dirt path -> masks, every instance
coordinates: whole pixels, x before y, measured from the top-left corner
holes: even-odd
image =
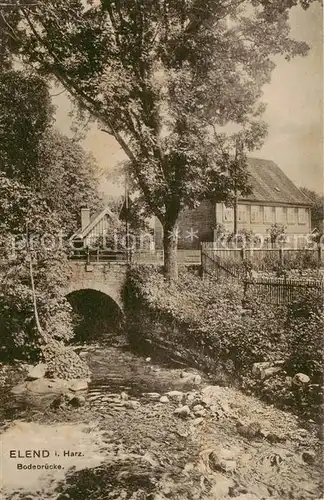
[[[211,500],[237,498],[241,500],[280,499],[316,500],[322,498],[321,473],[321,448],[314,429],[303,430],[295,417],[270,407],[257,400],[233,389],[207,385],[207,381],[202,381],[192,372],[186,380],[181,371],[151,366],[152,377],[172,380],[165,392],[133,396],[125,392],[103,395],[94,391],[86,397],[85,405],[77,409],[60,408],[54,411],[48,407],[35,409],[29,417],[30,422],[10,422],[2,435],[4,466],[10,462],[11,472],[3,468],[4,483],[4,500],[26,500],[46,498],[53,500],[104,500],[108,499],[145,500]],[[36,471],[24,482],[20,473],[12,471],[18,460],[7,459],[8,450],[13,444],[20,449],[28,449],[36,444],[38,448],[50,449],[53,462],[55,451],[59,453],[58,463],[64,464],[64,471]],[[62,457],[63,450],[81,451],[84,456]],[[23,463],[31,463],[27,458]]]

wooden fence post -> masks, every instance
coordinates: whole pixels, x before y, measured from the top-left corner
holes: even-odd
[[[243,247],[240,252],[242,262],[243,261],[245,260],[245,248]]]
[[[86,248],[86,264],[89,265],[90,265],[90,251],[88,245]]]
[[[204,269],[203,252],[203,243],[204,242],[200,241],[200,255],[201,269],[200,267],[201,271],[201,278],[204,279]]]
[[[280,247],[279,250],[279,256],[280,262],[282,265],[283,261],[283,247]]]

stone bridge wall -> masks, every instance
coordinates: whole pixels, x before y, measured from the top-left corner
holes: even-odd
[[[72,274],[69,284],[66,290],[66,295],[76,291],[88,289],[96,290],[105,294],[113,299],[123,312],[124,309],[123,298],[123,291],[126,280],[127,267],[126,263],[112,262],[96,263],[88,265],[84,262],[75,261],[70,263]]]

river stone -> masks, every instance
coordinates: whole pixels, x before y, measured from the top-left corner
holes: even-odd
[[[69,402],[76,397],[75,393],[68,391],[65,394],[64,392],[64,397],[67,402]]]
[[[27,375],[27,380],[31,381],[39,379],[44,377],[46,373],[47,369],[47,365],[43,363],[39,363],[39,364],[30,368],[29,369]]]
[[[309,451],[304,451],[302,455],[302,458],[304,462],[310,465],[314,464],[316,457],[316,455],[314,451],[308,450]]]
[[[169,398],[166,396],[162,396],[159,401],[162,403],[167,403],[169,402]]]
[[[69,401],[69,405],[75,408],[81,407],[85,405],[86,401],[85,397],[81,395],[76,395],[71,399]]]
[[[269,432],[266,437],[267,441],[273,444],[279,443],[284,440],[284,438],[272,432]]]
[[[201,392],[201,400],[205,406],[210,407],[210,406],[214,406],[216,404],[218,405],[223,398],[223,392],[221,387],[219,386],[211,386],[211,385],[203,388]]]
[[[83,379],[81,379],[79,380],[69,381],[69,389],[74,392],[83,391],[88,389],[88,384],[87,380]]]
[[[195,377],[195,374],[194,373],[182,371],[180,375],[180,376],[182,379],[191,380]]]
[[[13,394],[18,395],[23,394],[27,389],[27,385],[26,383],[22,383],[22,384],[17,385],[12,388],[10,392]]]
[[[188,417],[190,414],[190,409],[187,405],[180,407],[175,410],[174,413],[176,415],[183,418],[186,417]]]
[[[271,363],[269,362],[256,362],[258,363],[254,363],[252,367],[252,373],[254,376],[258,376],[261,377],[262,372],[266,369],[271,367]]]
[[[174,390],[176,391],[170,391],[166,393],[166,396],[170,398],[171,399],[178,401],[182,401],[184,395],[183,392]]]
[[[135,400],[130,400],[125,402],[125,407],[128,409],[132,409],[134,410],[140,407],[140,402]]]
[[[154,400],[159,400],[161,396],[159,393],[146,393],[146,396],[151,399]]]
[[[200,417],[205,417],[207,415],[207,411],[204,409],[202,410],[200,410],[195,412],[195,416]]]
[[[200,385],[202,381],[202,377],[198,374],[187,372],[183,371],[182,373],[181,371],[180,377],[185,380],[183,381],[186,383],[193,383],[197,385]]]
[[[293,378],[293,384],[300,386],[304,385],[309,384],[310,380],[310,378],[308,375],[301,373],[297,373]]]
[[[26,383],[26,389],[31,392],[39,394],[54,393],[60,393],[68,391],[68,382],[61,379],[55,379],[51,380],[44,378],[42,378]]]
[[[220,465],[220,469],[225,472],[235,472],[237,467],[236,461],[234,460],[221,460],[219,464]]]
[[[268,367],[270,368],[262,369],[261,368],[260,376],[261,380],[264,380],[269,378],[282,372],[282,368],[280,367]]]
[[[56,410],[64,406],[66,402],[66,400],[64,396],[64,394],[59,394],[61,395],[56,396],[50,404],[49,406],[51,410]]]
[[[204,416],[206,414],[206,410],[205,409],[202,405],[198,404],[194,406],[193,406],[192,410],[195,415],[198,416]]]

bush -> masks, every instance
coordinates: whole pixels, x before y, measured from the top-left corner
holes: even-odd
[[[137,346],[141,338],[145,338],[154,343],[166,345],[170,353],[180,353],[187,362],[212,373],[220,371],[231,377],[226,382],[239,382],[241,386],[258,393],[267,400],[285,407],[293,408],[302,415],[314,416],[319,409],[319,392],[314,384],[319,384],[322,370],[322,334],[324,323],[322,302],[320,295],[309,291],[302,294],[288,306],[276,306],[268,305],[257,296],[250,295],[250,308],[247,312],[242,309],[243,287],[235,283],[206,282],[189,273],[180,274],[178,283],[165,282],[163,275],[151,267],[132,268],[129,274],[127,303],[129,331]],[[261,385],[256,383],[251,374],[253,364],[257,362],[283,360],[283,374],[268,381]],[[313,385],[302,393],[293,391],[287,384],[286,377],[300,372],[310,375]]]
[[[259,307],[251,311],[251,315],[242,316],[243,286],[233,283],[219,283],[202,281],[195,276],[188,273],[180,274],[178,282],[170,284],[164,280],[163,276],[152,268],[136,268],[131,271],[129,278],[129,300],[134,304],[127,304],[131,309],[135,307],[134,301],[140,301],[141,305],[146,307],[155,320],[162,319],[170,324],[176,324],[185,345],[194,348],[203,345],[205,351],[215,360],[231,360],[236,368],[246,370],[250,369],[253,363],[265,359],[269,359],[277,354],[278,339],[282,340],[283,330],[280,326],[279,317],[271,307]]]
[[[323,364],[322,343],[324,327],[324,315],[322,294],[318,291],[313,291],[307,290],[304,292],[300,292],[299,297],[294,300],[287,308],[286,322],[285,326],[288,354],[287,367],[293,373],[302,372],[310,376],[314,383],[321,383],[323,370]]]

